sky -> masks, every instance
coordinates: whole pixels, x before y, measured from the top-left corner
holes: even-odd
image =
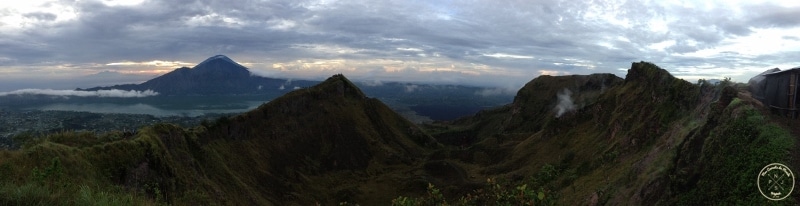
[[[557,75],[611,73],[624,78],[631,62],[646,61],[655,63],[680,78],[693,82],[700,78],[710,79],[730,77],[735,81],[745,82],[754,75],[771,68],[789,69],[800,65],[800,1],[642,1],[606,0],[587,1],[569,0],[452,0],[432,1],[410,0],[388,1],[362,0],[240,0],[234,1],[212,0],[27,0],[0,2],[0,92],[29,88],[65,89],[141,82],[180,67],[190,67],[214,55],[223,54],[248,67],[255,74],[272,77],[302,79],[322,79],[340,72],[352,80],[374,82],[391,81],[489,86],[516,90],[538,75]]]

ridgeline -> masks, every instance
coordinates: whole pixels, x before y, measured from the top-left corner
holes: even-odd
[[[621,205],[796,204],[796,196],[774,203],[759,194],[756,181],[758,171],[768,163],[781,162],[793,167],[794,139],[785,126],[794,122],[768,113],[736,85],[726,82],[717,85],[688,83],[649,62],[632,63],[625,80],[610,74],[537,77],[520,90],[511,104],[452,121],[416,125],[403,118],[377,99],[367,97],[343,75],[334,75],[318,85],[290,92],[251,111],[188,128],[167,124],[158,124],[141,128],[135,133],[112,132],[103,134],[80,132],[62,132],[39,137],[17,137],[22,149],[0,151],[0,205],[73,205],[96,204],[132,205],[151,204],[194,205],[312,205],[316,204],[409,205],[502,205],[506,204]]]

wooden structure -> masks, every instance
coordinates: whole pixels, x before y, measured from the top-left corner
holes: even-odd
[[[779,113],[791,116],[793,118],[797,118],[798,106],[797,96],[798,94],[798,86],[800,75],[800,67],[786,70],[763,74],[764,78],[760,85],[761,86],[760,91],[756,91],[756,93],[763,94],[763,96],[754,96],[758,99],[766,106]]]
[[[749,90],[751,94],[752,97],[762,102],[764,102],[765,96],[766,81],[766,77],[765,75],[772,73],[781,71],[781,70],[777,68],[773,68],[765,71],[751,78],[748,83]]]

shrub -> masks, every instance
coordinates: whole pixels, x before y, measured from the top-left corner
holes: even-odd
[[[553,205],[558,196],[554,191],[547,189],[546,184],[556,178],[559,174],[559,170],[554,166],[549,164],[545,164],[538,173],[528,179],[529,181],[516,184],[511,184],[493,179],[488,178],[485,187],[474,191],[458,198],[452,205]],[[447,201],[439,190],[434,185],[429,184],[427,190],[427,196],[416,198],[401,196],[392,200],[392,206],[398,206],[435,205],[448,205]],[[569,175],[574,177],[574,170]]]

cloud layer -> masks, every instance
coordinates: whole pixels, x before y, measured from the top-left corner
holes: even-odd
[[[127,91],[114,89],[110,90],[87,91],[65,90],[41,89],[22,89],[9,92],[0,92],[0,96],[17,95],[40,95],[63,96],[92,97],[111,97],[126,98],[145,97],[158,95],[158,93],[151,90],[141,91],[137,91],[133,90]]]
[[[253,1],[192,0],[180,1],[80,1],[62,0],[44,2],[28,1],[0,6],[0,75],[0,79],[41,79],[90,74],[108,70],[126,73],[163,73],[180,66],[191,65],[215,54],[226,54],[259,74],[295,78],[323,78],[336,73],[343,73],[354,79],[389,81],[416,81],[516,87],[541,74],[571,74],[612,73],[623,76],[630,63],[642,60],[654,62],[678,76],[689,79],[730,77],[742,81],[768,68],[800,66],[800,37],[800,22],[796,16],[800,11],[800,3],[764,1],[623,1],[611,0],[589,1],[555,0],[525,1],[440,1],[290,0]]]

